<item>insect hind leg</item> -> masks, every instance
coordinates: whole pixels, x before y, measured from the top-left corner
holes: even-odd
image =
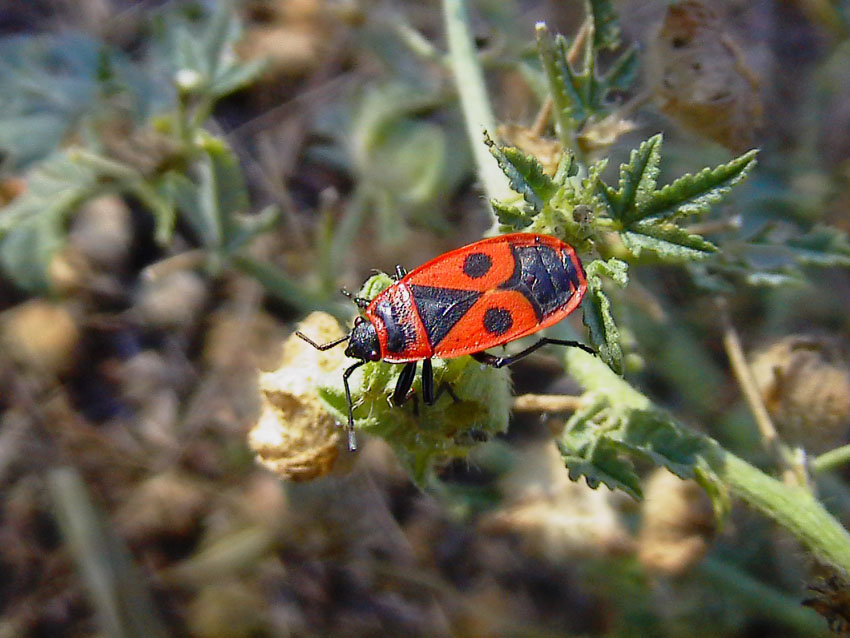
[[[534,344],[514,355],[506,357],[498,357],[485,352],[473,353],[471,356],[476,360],[484,364],[495,368],[499,368],[511,365],[517,361],[526,357],[545,345],[559,345],[569,347],[576,347],[596,356],[596,352],[586,345],[576,341],[556,339],[545,337]]]

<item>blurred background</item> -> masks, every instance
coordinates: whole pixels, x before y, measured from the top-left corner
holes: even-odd
[[[0,636],[470,636],[817,636],[846,627],[842,593],[817,580],[801,547],[767,520],[738,505],[720,531],[699,487],[645,467],[645,502],[569,480],[551,439],[565,415],[517,410],[508,434],[438,471],[424,490],[414,485],[384,441],[367,440],[356,454],[333,450],[321,469],[276,468],[284,478],[257,463],[247,437],[259,414],[258,374],[279,365],[283,342],[307,313],[322,309],[346,323],[354,315],[338,288],[357,289],[373,268],[410,267],[482,236],[493,223],[475,171],[446,55],[441,3],[398,0],[253,0],[241,2],[94,0],[0,1],[0,588]],[[850,402],[847,357],[850,242],[850,4],[837,0],[687,2],[685,18],[662,1],[617,1],[623,44],[638,51],[632,82],[611,97],[620,125],[587,141],[590,156],[609,157],[609,183],[632,148],[659,131],[666,137],[660,184],[759,147],[759,167],[701,225],[747,273],[734,288],[698,270],[642,265],[614,301],[628,356],[628,379],[663,406],[757,465],[767,458],[722,346],[723,325],[707,289],[722,290],[768,407],[787,441],[816,455],[847,442]],[[578,1],[472,0],[471,23],[502,137],[545,160],[561,150],[532,126],[544,99],[533,25],[575,36],[586,14]],[[556,356],[543,354],[519,363],[512,371],[515,395],[577,393]],[[850,477],[838,471],[817,476],[821,498],[842,522],[850,521]],[[815,238],[801,247],[785,240]]]

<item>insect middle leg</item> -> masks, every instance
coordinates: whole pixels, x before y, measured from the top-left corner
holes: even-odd
[[[442,394],[447,392],[451,397],[455,403],[460,402],[451,385],[444,381],[434,392],[434,381],[432,363],[430,358],[423,360],[422,383],[423,400],[427,406],[433,405],[439,399]]]
[[[390,402],[396,406],[402,406],[408,399],[412,398],[416,401],[415,395],[412,391],[412,386],[416,372],[417,362],[413,361],[406,364],[399,376],[393,393],[390,398]]]
[[[412,388],[417,366],[416,362],[408,362],[400,374],[393,393],[390,398],[390,402],[396,406],[401,406],[411,398],[414,402],[414,414],[418,413],[418,398]],[[460,401],[452,388],[448,383],[442,382],[435,392],[432,362],[426,358],[423,362],[422,377],[422,388],[423,400],[426,405],[433,405],[444,393],[448,393],[456,403]]]
[[[529,355],[545,345],[558,345],[570,347],[576,347],[596,356],[596,352],[586,345],[576,341],[556,339],[545,337],[534,344],[514,355],[506,357],[499,357],[483,352],[475,353],[471,355],[474,359],[484,364],[497,368],[508,366]]]

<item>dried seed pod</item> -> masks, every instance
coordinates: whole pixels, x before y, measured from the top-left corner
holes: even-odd
[[[781,437],[788,443],[801,446],[813,453],[824,452],[846,441],[850,419],[850,371],[847,360],[835,341],[817,336],[791,335],[751,354],[750,364],[754,378],[767,408]]]
[[[759,93],[759,82],[755,73],[749,68],[739,47],[725,31],[721,20],[712,8],[696,0],[687,0],[672,5],[668,8],[657,35],[650,43],[647,58],[648,79],[651,90],[660,101],[661,110],[684,126],[733,150],[741,151],[752,147],[755,129],[759,126],[763,109]]]
[[[646,496],[643,506],[642,528],[639,535],[638,558],[647,569],[669,575],[676,575],[686,571],[702,559],[707,550],[715,530],[715,516],[710,501],[700,486],[693,481],[680,479],[662,467],[653,472],[646,486]]]
[[[339,370],[345,355],[340,347],[319,352],[293,334],[284,344],[282,362],[276,370],[261,374],[259,382],[262,404],[260,417],[249,435],[249,444],[256,453],[259,462],[282,477],[297,481],[305,481],[331,473],[339,455],[341,436],[333,416],[327,412],[318,395],[319,386],[338,384]],[[317,312],[308,316],[299,328],[322,342],[331,341],[344,335],[336,320],[326,313]]]

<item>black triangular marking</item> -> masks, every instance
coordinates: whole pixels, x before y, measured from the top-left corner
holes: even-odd
[[[474,304],[481,297],[482,293],[475,291],[416,285],[411,284],[409,286],[432,348],[437,346],[453,327]]]

